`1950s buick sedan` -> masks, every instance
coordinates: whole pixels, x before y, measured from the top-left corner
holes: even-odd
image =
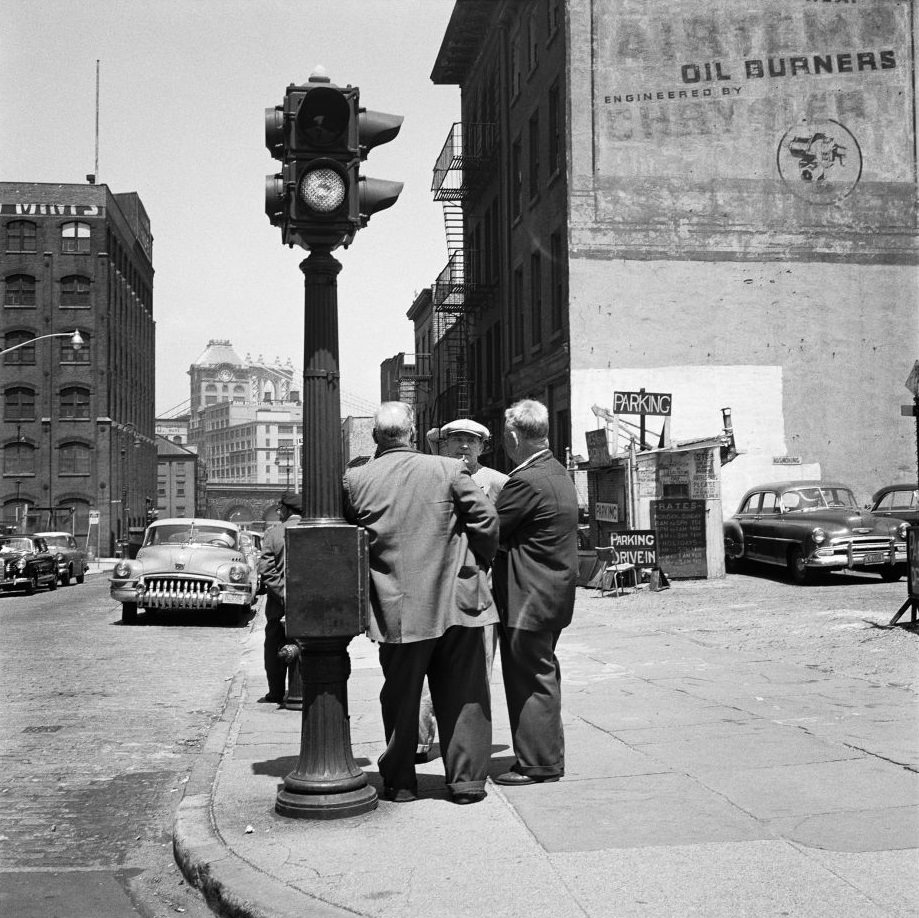
[[[724,523],[725,562],[730,569],[742,559],[786,567],[795,583],[805,584],[819,571],[848,570],[875,572],[888,581],[899,579],[906,569],[906,523],[898,519],[888,519],[860,509],[849,487],[837,482],[808,480],[771,483],[752,488],[743,496],[737,513]]]
[[[157,521],[150,525],[135,559],[121,559],[114,567],[111,580],[111,597],[122,603],[122,623],[134,623],[139,610],[212,611],[235,622],[257,599],[258,575],[240,539],[240,528],[234,523],[219,520],[172,518]]]

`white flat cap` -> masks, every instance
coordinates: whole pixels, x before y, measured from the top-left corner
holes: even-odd
[[[453,434],[463,433],[479,437],[483,441],[490,437],[490,433],[487,427],[469,418],[462,418],[450,422],[442,427],[440,431],[442,438],[446,438]]]

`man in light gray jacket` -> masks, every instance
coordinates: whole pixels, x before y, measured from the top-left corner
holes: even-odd
[[[381,703],[387,747],[378,762],[386,799],[402,802],[416,799],[415,757],[419,706],[424,677],[428,678],[438,723],[447,784],[456,803],[471,803],[483,799],[492,736],[490,700],[482,626],[494,624],[498,618],[485,575],[497,549],[498,528],[496,510],[462,464],[452,459],[421,454],[413,448],[414,416],[409,404],[387,401],[375,413],[373,436],[378,448],[373,462],[347,471],[344,478],[344,510],[346,519],[368,530],[369,539],[372,616],[368,635],[380,644],[380,660],[384,676]]]

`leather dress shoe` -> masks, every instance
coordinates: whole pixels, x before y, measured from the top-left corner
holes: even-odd
[[[415,792],[406,788],[400,788],[384,787],[383,792],[383,796],[385,800],[398,803],[417,801],[417,796]]]
[[[475,790],[471,791],[465,791],[457,792],[452,795],[452,799],[455,804],[462,805],[466,805],[476,803],[485,799],[487,795],[486,790]]]
[[[559,782],[560,775],[538,776],[530,776],[514,771],[510,771],[493,778],[494,782],[501,785],[510,786],[525,786],[535,784]]]
[[[283,697],[274,696],[270,694],[267,694],[258,699],[256,703],[269,703],[279,705],[283,705]]]

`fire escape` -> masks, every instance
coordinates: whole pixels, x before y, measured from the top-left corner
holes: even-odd
[[[470,384],[468,360],[469,326],[475,311],[485,303],[488,293],[481,267],[481,253],[466,248],[465,243],[463,202],[469,200],[487,179],[496,155],[496,125],[489,123],[458,123],[453,125],[434,168],[432,188],[435,200],[443,202],[448,261],[433,286],[434,351],[432,365],[435,422],[441,424],[458,417],[468,416],[470,409]]]

